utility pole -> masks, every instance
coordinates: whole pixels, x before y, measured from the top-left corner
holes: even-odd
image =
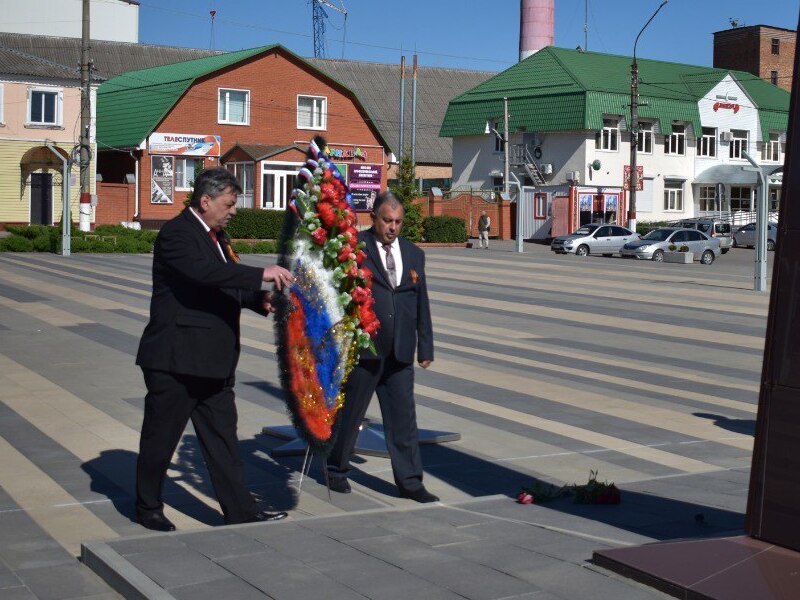
[[[639,181],[637,166],[638,132],[639,128],[638,117],[638,65],[636,59],[636,47],[641,35],[662,8],[667,4],[669,0],[663,0],[659,6],[642,28],[636,37],[633,50],[633,58],[631,66],[631,113],[630,136],[630,163],[629,198],[628,228],[636,232],[636,198]]]
[[[413,54],[412,84],[412,114],[411,137],[411,157],[412,165],[416,168],[416,112],[417,90],[417,54]]]
[[[82,33],[80,73],[81,77],[81,102],[79,147],[80,151],[80,183],[81,189],[79,211],[79,226],[81,231],[90,231],[91,211],[90,180],[89,176],[91,156],[90,134],[91,122],[91,107],[90,64],[89,54],[90,44],[90,0],[82,0]]]

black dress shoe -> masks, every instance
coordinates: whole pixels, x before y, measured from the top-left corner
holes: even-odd
[[[175,525],[160,512],[142,514],[137,516],[137,521],[144,527],[151,530],[165,532],[175,531],[176,529]]]
[[[339,493],[345,493],[343,494],[351,493],[351,487],[347,478],[345,477],[330,477],[328,482],[330,490]]]
[[[410,499],[420,503],[430,503],[440,501],[439,497],[427,491],[423,486],[415,490],[400,490],[400,497]]]
[[[267,512],[263,511],[260,511],[252,517],[243,522],[247,523],[266,522],[278,521],[283,519],[287,517],[289,513],[281,511],[274,513]]]

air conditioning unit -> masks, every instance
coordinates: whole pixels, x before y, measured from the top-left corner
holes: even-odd
[[[551,175],[553,172],[553,165],[549,163],[545,163],[540,165],[540,170],[542,174],[547,175]]]
[[[721,132],[720,137],[721,141],[726,142],[731,142],[733,139],[733,133],[730,131],[725,131]]]
[[[575,170],[577,171],[569,171],[567,174],[567,180],[577,183],[581,182],[580,181],[580,171]]]

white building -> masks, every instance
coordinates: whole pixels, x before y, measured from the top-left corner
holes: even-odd
[[[583,223],[600,221],[627,224],[629,195],[624,177],[630,162],[630,57],[548,47],[451,101],[439,135],[453,137],[453,188],[503,190],[504,153],[502,139],[504,119],[503,97],[508,98],[511,191],[524,190],[521,204],[525,217],[524,237],[546,237],[562,233]],[[747,73],[640,59],[638,163],[643,184],[636,198],[637,219],[641,222],[668,221],[704,214],[754,211],[756,173],[745,171],[747,151],[769,176],[783,165],[790,94]],[[779,206],[779,179],[773,175],[769,192],[773,211]]]
[[[0,12],[3,16],[0,31],[16,33],[79,38],[82,38],[82,0],[0,0]],[[137,43],[139,39],[139,0],[90,0],[90,30],[92,39]]]

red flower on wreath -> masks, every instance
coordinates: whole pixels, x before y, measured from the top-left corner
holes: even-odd
[[[319,201],[317,204],[317,213],[321,222],[325,228],[330,229],[336,221],[337,217],[336,211],[333,205],[329,202]]]
[[[327,240],[327,232],[322,227],[318,227],[314,232],[312,232],[311,236],[313,240],[316,244],[321,246],[324,245]]]
[[[353,301],[357,304],[365,304],[369,298],[372,298],[369,290],[362,287],[356,287],[351,294]]]
[[[338,256],[339,262],[344,262],[349,261],[353,252],[350,246],[348,245],[342,248]]]

